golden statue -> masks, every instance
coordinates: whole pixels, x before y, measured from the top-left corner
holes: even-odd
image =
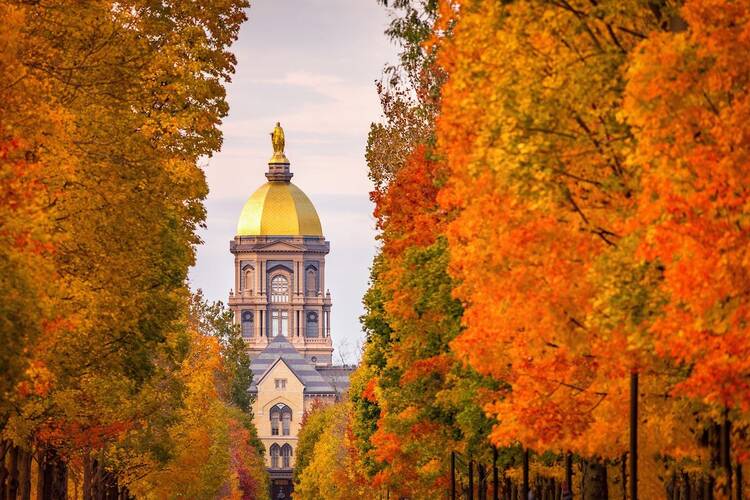
[[[283,130],[280,125],[280,122],[277,122],[273,132],[271,132],[272,142],[274,153],[284,153],[285,139]]]
[[[281,127],[279,122],[277,122],[273,132],[270,133],[274,152],[272,157],[269,163],[289,163],[289,162],[284,153],[285,143],[285,138],[283,129]]]

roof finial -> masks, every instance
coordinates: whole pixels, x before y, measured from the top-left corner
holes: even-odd
[[[275,128],[270,134],[274,153],[269,163],[282,163],[288,164],[289,162],[284,153],[285,143],[285,137],[284,132],[279,122],[277,122]]]
[[[278,121],[274,129],[270,134],[274,153],[269,161],[269,168],[266,176],[270,181],[277,182],[288,182],[293,175],[290,171],[289,167],[290,163],[284,153],[285,143],[285,137],[284,132]]]

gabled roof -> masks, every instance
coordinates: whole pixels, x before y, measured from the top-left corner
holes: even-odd
[[[262,381],[268,374],[272,372],[275,366],[280,363],[286,365],[299,380],[303,385],[304,383],[289,365],[285,362],[284,358],[278,357],[271,364],[260,377],[259,379],[255,380],[255,374],[253,377],[253,381],[255,386],[259,385]]]
[[[333,393],[337,391],[318,372],[315,366],[307,360],[282,336],[277,336],[271,340],[264,350],[251,361],[251,369],[253,373],[253,383],[249,390],[253,393],[257,392],[257,385],[280,359],[282,360],[302,383],[307,394],[320,394]]]

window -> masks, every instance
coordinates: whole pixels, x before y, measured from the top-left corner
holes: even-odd
[[[280,411],[273,411],[272,409],[271,414],[271,434],[275,436],[279,434]]]
[[[252,291],[254,286],[254,269],[251,265],[247,264],[242,268],[240,288],[245,291]]]
[[[286,310],[275,309],[271,311],[271,338],[279,335],[287,337],[289,334],[289,312]]]
[[[281,447],[282,465],[283,468],[290,468],[291,466],[292,447],[288,444],[285,444]]]
[[[275,388],[278,389],[282,389],[280,390],[286,389],[286,387],[287,379],[275,379]]]
[[[253,336],[253,319],[254,319],[252,311],[243,311],[241,315],[241,320],[242,336],[246,338]]]
[[[271,301],[275,303],[285,303],[289,301],[289,284],[288,280],[285,276],[281,275],[277,275],[272,278],[271,283]]]
[[[316,269],[311,266],[306,269],[306,283],[305,285],[306,295],[311,296],[315,296],[317,293],[317,276]]]
[[[282,435],[287,436],[291,435],[290,434],[291,412],[291,411],[287,412],[283,412],[282,415]]]
[[[270,411],[271,429],[271,434],[275,436],[279,436],[279,428],[281,423],[281,434],[286,436],[290,435],[290,430],[292,418],[292,412],[291,408],[282,403],[278,403],[272,407]],[[277,379],[277,381],[287,381],[284,379]]]
[[[273,444],[270,448],[271,464],[271,468],[275,469],[279,468],[279,461],[280,449],[278,445],[277,444]]]
[[[306,326],[305,337],[318,337],[318,314],[315,312],[308,312],[306,315]]]

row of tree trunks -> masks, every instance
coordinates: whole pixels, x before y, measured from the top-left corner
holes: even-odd
[[[714,482],[712,478],[702,475],[690,475],[686,473],[673,475],[667,486],[666,492],[668,500],[714,500]]]
[[[552,478],[541,477],[537,477],[529,487],[534,496],[534,500],[562,500],[562,484]],[[505,500],[523,500],[522,485],[507,481],[502,489],[501,493],[498,498]]]
[[[67,465],[59,456],[54,448],[50,447],[40,447],[37,453],[37,461],[39,465],[39,472],[37,480],[37,497],[41,500],[63,500],[67,499],[67,490],[68,476]]]
[[[40,446],[35,454],[6,440],[1,440],[0,445],[0,500],[30,500],[32,495],[39,500],[65,500],[68,496],[68,466],[59,456],[54,448]],[[88,458],[84,460],[83,489],[82,493],[84,500],[133,500],[127,487],[119,485],[116,475],[105,470],[97,460]],[[32,488],[32,462],[35,457],[38,465],[35,488]]]
[[[129,500],[133,498],[130,495],[127,487],[120,487],[116,475],[105,470],[100,461],[93,459],[88,454],[84,459],[83,496],[85,500]]]
[[[0,498],[16,500],[16,499],[29,500],[31,495],[31,468],[32,454],[27,450],[13,445],[10,441],[4,440],[0,445],[0,465]]]

